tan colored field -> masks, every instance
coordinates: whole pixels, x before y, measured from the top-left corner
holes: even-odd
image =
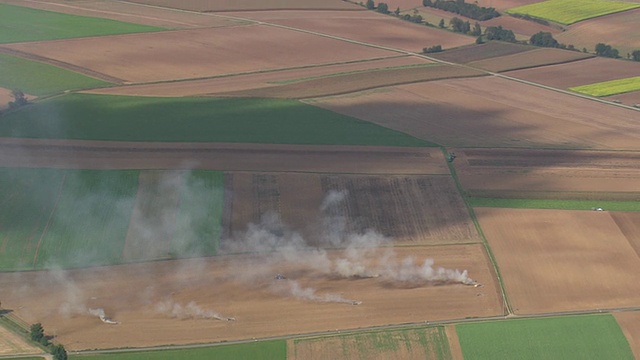
[[[300,233],[308,243],[319,244],[339,238],[352,233],[366,233],[368,229],[373,229],[397,243],[412,244],[448,244],[480,242],[479,236],[452,179],[446,176],[365,176],[256,173],[232,173],[230,181],[232,185],[229,189],[233,195],[231,226],[227,233],[233,234],[244,231],[248,223],[259,223],[267,214],[277,215],[288,229]],[[333,207],[321,210],[327,196],[331,196],[338,196]]]
[[[498,315],[503,312],[492,269],[482,245],[471,245],[397,248],[394,255],[397,261],[411,255],[419,262],[432,257],[436,265],[451,269],[467,269],[471,277],[481,283],[482,287],[454,284],[436,286],[425,284],[399,284],[384,276],[373,278],[342,278],[315,270],[309,264],[315,253],[303,254],[289,262],[278,261],[276,256],[228,256],[204,259],[160,262],[69,271],[14,273],[0,273],[0,288],[10,290],[3,297],[3,305],[28,322],[42,322],[44,328],[56,332],[58,340],[68,349],[118,348],[219,341],[348,329],[378,325]],[[88,313],[89,308],[101,308],[119,325],[108,325]],[[276,273],[287,274],[288,280],[273,280]],[[215,317],[234,317],[236,321],[219,321]],[[339,256],[338,252],[330,252],[329,259]],[[362,301],[361,305],[351,305],[350,300]],[[367,261],[380,258],[373,255]]]
[[[640,259],[608,212],[514,209],[476,208],[476,214],[494,254],[505,284],[508,297],[516,314],[529,314],[581,310],[605,309],[640,306],[640,284],[636,276],[640,270]]]
[[[12,95],[12,91],[8,89],[2,88],[0,86],[0,109],[4,109],[8,108],[8,103],[14,100],[14,99]]]
[[[544,66],[531,69],[518,70],[508,72],[507,75],[517,78],[535,82],[562,89],[577,86],[618,79],[636,76],[640,73],[640,62],[624,61],[600,57],[594,57],[594,58],[563,64]]]
[[[453,360],[463,360],[463,356],[462,349],[460,344],[456,329],[455,330],[455,325],[445,325],[445,329],[448,340],[451,353]]]
[[[39,354],[43,351],[34,346],[29,344],[21,337],[10,331],[2,326],[0,326],[0,356],[16,355],[20,355]]]
[[[618,212],[610,214],[611,216],[636,252],[640,257],[640,213],[636,212]]]
[[[504,56],[510,55],[533,50],[537,48],[531,46],[513,43],[494,41],[493,41],[482,44],[475,44],[445,51],[440,53],[429,54],[429,56],[438,59],[445,61],[457,63],[461,64]]]
[[[481,72],[473,69],[446,65],[434,65],[421,67],[383,70],[375,70],[309,80],[294,83],[251,90],[222,93],[220,95],[231,96],[275,98],[292,98],[303,99],[348,93],[400,84],[404,84],[443,79],[474,77],[485,75]]]
[[[456,149],[455,168],[462,185],[469,194],[479,196],[504,196],[526,198],[564,198],[633,200],[640,199],[640,152],[574,151],[557,150],[475,149]]]
[[[539,48],[533,50],[491,59],[476,61],[469,63],[469,65],[475,67],[495,72],[503,72],[511,70],[538,67],[553,64],[575,62],[579,60],[587,59],[593,57],[593,55],[574,51],[565,50],[550,48]]]
[[[614,316],[616,319],[626,337],[633,352],[636,358],[640,358],[640,311],[635,311],[633,312],[623,312],[615,313]]]
[[[91,90],[90,93],[147,96],[188,96],[209,94],[272,87],[276,83],[285,83],[302,81],[306,79],[343,74],[374,69],[382,69],[390,67],[408,66],[432,63],[429,60],[415,56],[400,56],[396,57],[375,60],[359,61],[351,63],[319,66],[287,70],[274,71],[222,77],[174,82],[134,85]]]
[[[623,149],[640,150],[640,125],[637,111],[617,107],[496,77],[478,77],[480,78],[453,79],[398,86],[383,90],[362,92],[347,95],[316,99],[309,103],[404,132],[416,137],[448,146],[515,147],[531,147]]]
[[[178,3],[171,0],[131,0],[131,2],[163,7],[176,8],[193,11],[213,12],[222,11],[253,10],[299,9],[312,10],[328,9],[349,10],[362,10],[362,7],[339,0],[324,0],[320,2],[312,0],[283,1],[279,0],[265,0],[261,1],[251,0],[218,0],[214,1],[204,0],[184,0]]]
[[[621,56],[626,58],[627,53],[640,49],[640,32],[637,25],[640,17],[640,8],[623,12],[595,18],[579,22],[568,27],[567,31],[558,34],[554,37],[560,42],[567,44],[572,44],[578,49],[586,48],[593,52],[596,44],[601,43],[608,44],[619,50]]]
[[[207,143],[148,143],[19,139],[15,138],[0,138],[0,165],[5,166],[76,168],[95,169],[201,169],[231,171],[318,172],[361,174],[450,174],[442,153],[438,148],[338,146],[327,147],[323,146],[275,145]]]
[[[381,14],[374,11],[366,11],[363,7],[359,7],[360,11],[347,11],[325,10],[316,10],[312,11],[300,10],[281,10],[259,11],[246,11],[228,12],[218,15],[231,17],[272,23],[273,21],[280,20],[305,19],[380,19]]]
[[[242,26],[149,33],[16,44],[5,47],[68,63],[132,82],[145,82],[208,77],[254,71],[276,70],[290,67],[316,65],[394,56],[396,53],[289,30],[268,26]]]

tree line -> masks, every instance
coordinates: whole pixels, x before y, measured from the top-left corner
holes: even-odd
[[[30,339],[48,349],[48,350],[53,356],[53,360],[67,360],[67,354],[66,350],[63,345],[59,344],[55,344],[51,343],[51,337],[46,335],[45,334],[44,329],[41,323],[35,323],[30,326]]]
[[[500,16],[500,14],[494,7],[482,7],[475,4],[466,3],[464,0],[423,0],[423,6],[436,8],[464,16],[464,17],[480,21],[485,21]]]

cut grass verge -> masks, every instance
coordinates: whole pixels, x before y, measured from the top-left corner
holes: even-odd
[[[433,144],[390,129],[293,100],[278,99],[228,98],[164,98],[74,94],[69,94],[33,104],[0,118],[0,136],[13,137],[123,141],[212,142],[330,145],[428,146]]]
[[[610,315],[593,315],[589,316],[568,316],[548,318],[521,319],[461,324],[456,325],[456,329],[465,359],[560,359],[565,360],[574,359],[578,360],[591,359],[634,359],[633,355],[626,339],[614,317]]]
[[[165,30],[161,28],[91,17],[71,15],[5,4],[0,4],[0,43],[7,43],[37,41],[84,37],[158,31]]]
[[[569,88],[569,90],[593,96],[599,97],[620,94],[640,90],[640,76],[633,77],[608,81],[573,87]]]
[[[537,18],[549,20],[560,24],[569,25],[581,21],[605,15],[624,11],[640,7],[640,4],[636,3],[617,1],[595,0],[550,0],[512,8],[506,11],[508,14],[517,14],[528,15]]]
[[[74,90],[109,86],[110,83],[50,65],[4,54],[0,54],[0,86],[12,90],[18,89],[28,94],[38,96],[42,96],[60,93],[67,90]]]
[[[640,211],[640,202],[636,201],[611,201],[589,200],[568,200],[546,199],[522,199],[500,198],[491,198],[469,197],[467,200],[471,206],[476,207],[514,208],[539,209],[579,210],[593,210],[599,208],[609,211]]]

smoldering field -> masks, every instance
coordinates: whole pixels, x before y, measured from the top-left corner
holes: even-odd
[[[0,274],[0,286],[3,305],[28,322],[40,322],[70,349],[102,348],[220,341],[398,323],[494,315],[501,314],[500,297],[482,245],[423,246],[394,248],[392,240],[371,229],[360,233],[347,232],[344,217],[340,210],[349,193],[333,191],[328,193],[320,206],[321,218],[317,220],[323,230],[311,247],[300,234],[286,226],[275,213],[265,213],[257,223],[249,224],[245,230],[221,242],[218,256],[72,270],[54,269],[50,271]],[[475,280],[484,286],[474,288]]]

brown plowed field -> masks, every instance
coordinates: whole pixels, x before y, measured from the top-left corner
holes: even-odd
[[[400,84],[412,83],[442,79],[462,78],[480,76],[485,75],[481,72],[473,69],[446,65],[434,65],[422,67],[384,70],[375,70],[309,80],[295,83],[243,91],[238,91],[218,94],[225,96],[255,97],[270,98],[292,98],[303,99],[349,93]]]
[[[608,97],[603,98],[613,101],[618,101],[624,104],[632,106],[636,105],[640,105],[640,91],[633,91],[635,92],[631,92],[622,94],[613,95]]]
[[[502,314],[502,303],[490,263],[482,244],[395,248],[397,260],[412,255],[418,262],[431,257],[436,265],[451,269],[467,269],[471,277],[485,286],[479,287],[456,284],[443,285],[397,286],[382,277],[357,279],[348,279],[325,275],[310,269],[301,258],[295,263],[271,262],[259,256],[228,256],[195,260],[171,261],[47,273],[37,272],[0,274],[0,288],[10,290],[3,294],[3,307],[14,310],[16,314],[29,323],[41,322],[45,329],[55,330],[59,342],[69,350],[104,348],[116,348],[211,342],[364,327],[378,325],[490,316]],[[304,289],[316,289],[316,296],[332,295],[338,298],[362,301],[361,305],[354,306],[349,303],[306,300],[287,291],[288,287],[295,288],[296,281]],[[97,317],[88,315],[86,308],[104,308],[106,315],[121,323],[117,325],[104,324]],[[206,315],[206,311],[217,311],[226,317],[235,317],[236,321],[222,321],[214,319],[188,318],[186,313],[197,314]],[[289,280],[274,281],[274,273],[288,274]],[[173,318],[170,313],[179,313],[181,308],[183,317]],[[330,258],[340,254],[331,251]]]
[[[495,72],[503,72],[511,70],[520,69],[531,68],[560,63],[572,63],[581,60],[593,57],[593,55],[574,51],[565,50],[550,48],[540,48],[529,51],[490,59],[471,62],[469,65],[475,67]]]
[[[531,46],[519,44],[495,41],[491,41],[483,44],[475,44],[454,49],[444,51],[440,53],[429,54],[431,57],[445,61],[464,64],[470,62],[493,58],[510,55],[532,50],[537,48]]]
[[[100,169],[200,169],[234,171],[317,172],[375,174],[450,174],[441,151],[435,148],[332,146],[262,145],[253,144],[153,143],[50,140],[0,138],[0,165],[19,167],[46,167]]]
[[[637,275],[640,270],[640,259],[608,212],[477,208],[476,214],[494,254],[502,275],[510,302],[516,314],[527,314],[640,306],[640,284],[637,280]]]
[[[563,64],[545,66],[529,69],[510,71],[506,75],[562,89],[566,89],[571,87],[636,76],[640,73],[640,62],[624,61],[600,57],[594,57],[594,58]]]
[[[622,232],[628,240],[633,248],[634,248],[639,257],[640,255],[640,213],[636,212],[618,212],[610,214]]]
[[[237,25],[240,21],[203,14],[184,12],[154,7],[147,7],[120,1],[75,1],[71,3],[66,0],[49,0],[45,1],[29,0],[0,0],[0,3],[4,3],[44,10],[52,11],[76,15],[104,18],[113,20],[175,29],[201,27],[216,27]]]
[[[8,89],[2,88],[0,86],[0,109],[4,109],[8,108],[8,103],[14,100],[14,99],[12,95],[12,91]]]
[[[136,34],[5,45],[9,48],[68,63],[132,82],[146,82],[208,77],[254,71],[274,70],[292,67],[316,65],[394,56],[398,53],[269,26],[251,25]]]
[[[363,233],[372,228],[397,243],[416,244],[450,244],[476,242],[480,240],[469,215],[452,179],[448,176],[365,176],[257,173],[232,173],[232,190],[233,198],[231,228],[227,233],[234,234],[245,231],[248,223],[260,223],[262,217],[270,213],[276,214],[289,229],[301,233],[308,244],[319,244],[326,235],[326,221],[338,217],[342,228],[341,233]],[[324,197],[332,191],[345,194],[344,200],[324,212],[320,210]]]
[[[184,10],[209,12],[224,11],[253,10],[299,9],[312,10],[362,10],[362,7],[340,0],[324,0],[320,1],[312,0],[288,0],[284,1],[280,0],[217,0],[213,1],[207,0],[183,0],[177,3],[173,0],[131,0],[131,2],[163,7],[176,8]]]
[[[518,147],[531,147],[624,149],[635,150],[640,149],[640,124],[637,120],[638,112],[508,80],[495,77],[478,77],[480,78],[453,79],[392,87],[382,91],[372,91],[315,99],[312,104],[407,133],[413,136],[447,146]]]
[[[470,195],[487,196],[543,197],[552,198],[581,198],[631,200],[640,199],[640,153],[636,152],[579,151],[549,150],[484,149],[457,149],[454,165],[462,186]]]
[[[215,78],[162,83],[134,85],[90,90],[89,93],[146,96],[189,96],[255,89],[274,86],[274,83],[280,82],[284,83],[302,81],[310,78],[327,76],[374,69],[382,69],[390,67],[407,66],[432,63],[430,60],[414,56],[399,56],[395,57],[376,60],[360,61],[351,63],[328,65],[250,74],[219,77]]]
[[[636,311],[632,312],[623,312],[615,313],[614,316],[616,319],[627,339],[636,359],[640,358],[640,311]]]
[[[567,44],[572,44],[578,49],[586,48],[593,52],[596,44],[601,43],[608,44],[619,50],[621,56],[626,57],[627,53],[640,49],[640,32],[638,29],[638,19],[640,19],[640,9],[635,9],[627,11],[587,20],[569,26],[567,31],[558,34],[554,36],[559,42]]]

